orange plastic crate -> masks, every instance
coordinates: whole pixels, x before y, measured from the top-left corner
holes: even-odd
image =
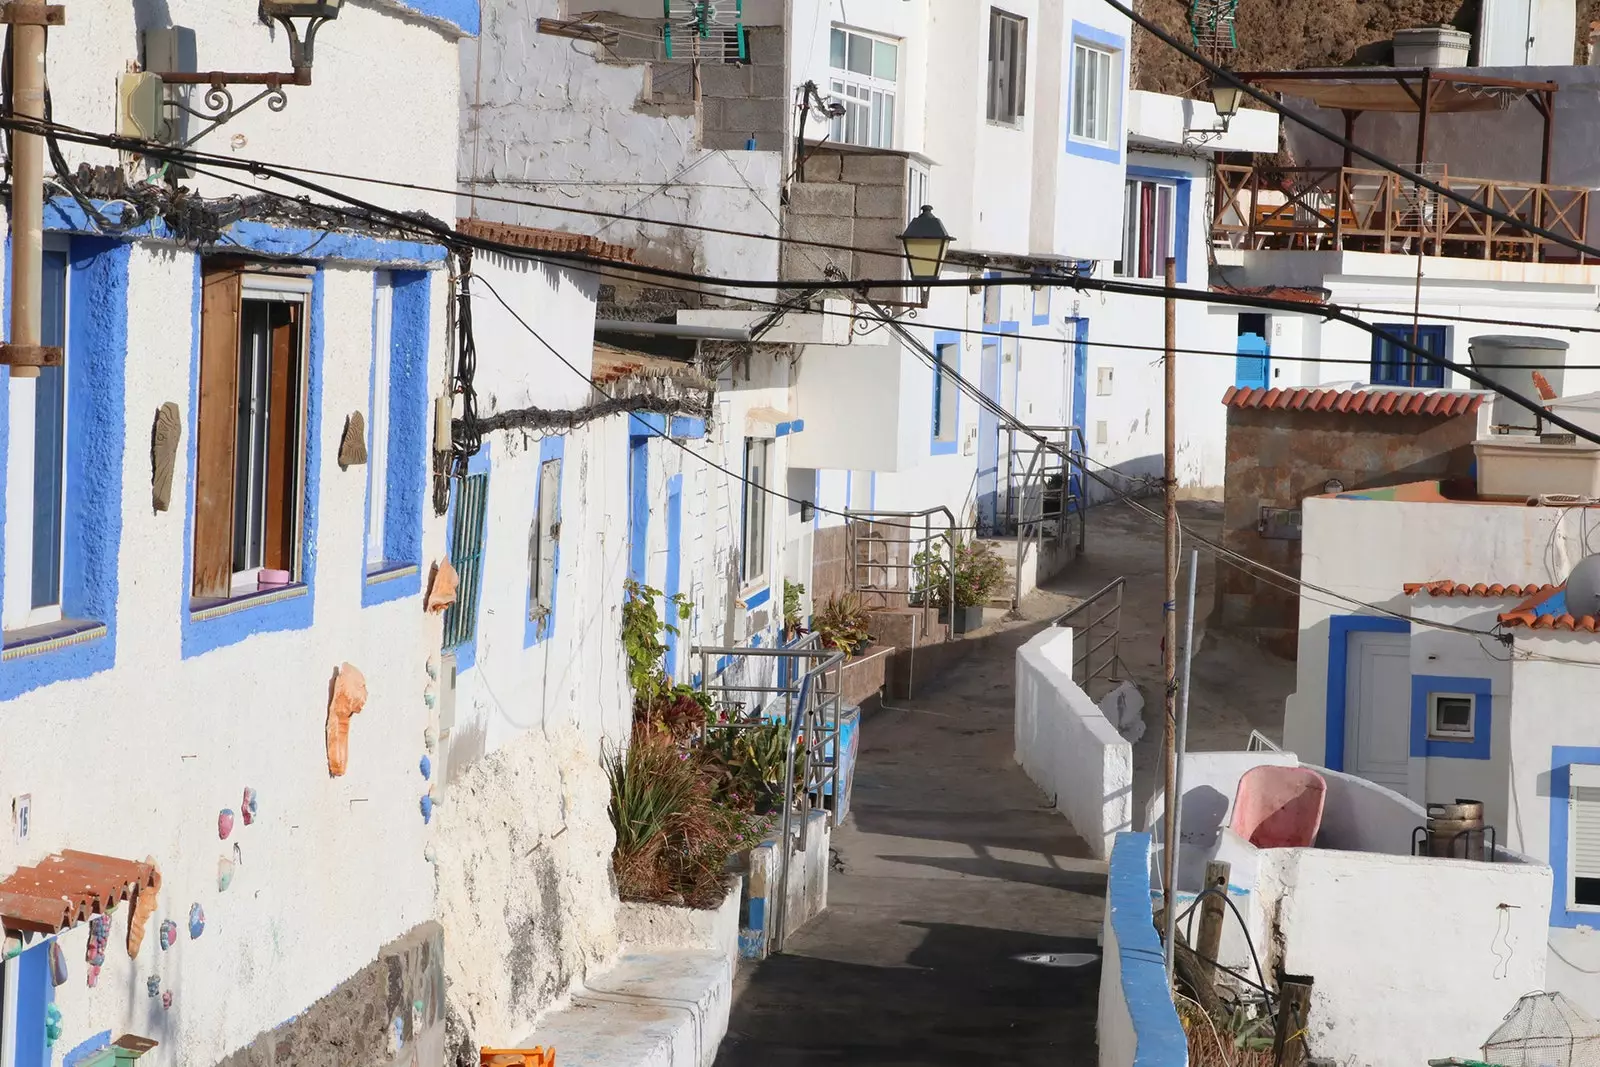
[[[509,1050],[482,1048],[480,1052],[480,1067],[555,1067],[556,1057],[554,1049],[540,1048],[517,1050]]]

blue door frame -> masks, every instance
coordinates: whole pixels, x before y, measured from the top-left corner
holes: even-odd
[[[1270,344],[1265,337],[1252,333],[1238,334],[1236,350],[1236,387],[1243,389],[1263,389],[1268,388]]]
[[[993,531],[997,523],[998,462],[999,450],[999,421],[987,405],[980,407],[978,427],[976,493],[980,530]],[[981,354],[980,387],[985,396],[996,405],[1000,403],[1000,340],[986,338],[982,344]]]
[[[1077,428],[1084,437],[1078,442],[1068,441],[1069,451],[1081,443],[1086,452],[1087,417],[1087,358],[1089,323],[1088,318],[1077,318],[1075,322],[1075,333],[1073,345],[1070,425]],[[1068,478],[1069,494],[1072,502],[1069,510],[1075,510],[1083,499],[1083,475],[1075,469],[1069,469]]]

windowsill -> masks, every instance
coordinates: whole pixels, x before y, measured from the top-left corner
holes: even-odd
[[[197,622],[217,618],[255,607],[305,596],[309,592],[306,583],[291,583],[284,586],[246,592],[227,597],[190,598],[190,621]]]
[[[58,621],[10,630],[0,634],[0,662],[41,654],[104,637],[109,632],[106,624],[91,620],[63,619]]]
[[[1431,743],[1454,743],[1469,744],[1473,743],[1476,739],[1470,736],[1454,735],[1443,735],[1429,734],[1426,739]]]
[[[747,581],[738,598],[745,610],[752,611],[766,604],[770,598],[771,592],[770,584],[764,575],[753,581]]]
[[[1024,122],[1020,120],[1008,122],[1003,120],[995,119],[986,119],[986,125],[1000,129],[1020,132],[1024,130]]]
[[[411,563],[388,561],[368,565],[365,578],[366,584],[370,586],[393,580],[410,576],[420,572],[420,565],[416,563]]]

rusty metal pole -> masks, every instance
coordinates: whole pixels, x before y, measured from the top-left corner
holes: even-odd
[[[36,132],[12,131],[12,158],[11,235],[12,242],[10,331],[6,357],[12,377],[39,377],[42,362],[41,333],[44,139]],[[41,23],[17,21],[13,26],[11,110],[16,119],[44,121],[46,27]],[[22,5],[5,4],[8,16]]]
[[[1175,461],[1176,425],[1175,399],[1176,391],[1175,354],[1176,346],[1176,268],[1175,259],[1168,257],[1165,262],[1165,323],[1164,394],[1165,420],[1164,473],[1165,526],[1163,619],[1164,623],[1163,654],[1164,683],[1163,702],[1164,721],[1163,762],[1164,797],[1162,886],[1164,906],[1168,915],[1173,914],[1177,826],[1175,822],[1176,799],[1175,718],[1177,632],[1176,595],[1178,555],[1178,534]],[[1169,937],[1166,947],[1166,969],[1170,984],[1174,963],[1174,945]]]

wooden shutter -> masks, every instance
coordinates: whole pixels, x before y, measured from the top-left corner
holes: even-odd
[[[1569,860],[1570,876],[1574,878],[1600,878],[1600,767],[1573,764],[1570,769],[1570,811],[1572,850]]]
[[[287,570],[298,580],[300,576],[296,564],[297,531],[299,524],[299,472],[301,393],[301,304],[275,301],[270,309],[270,367],[268,377],[268,434],[265,491],[265,532],[262,561],[265,568]]]
[[[237,422],[237,386],[242,274],[233,268],[205,268],[202,273],[202,304],[198,410],[197,414],[193,564],[193,596],[200,597],[226,597],[231,589],[233,546],[233,492]]]

